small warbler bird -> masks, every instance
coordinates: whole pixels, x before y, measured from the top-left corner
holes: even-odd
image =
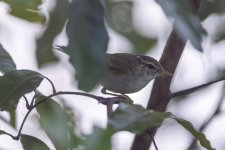
[[[105,74],[101,83],[103,87],[102,89],[102,93],[107,94],[118,96],[117,94],[109,93],[105,91],[107,90],[111,91],[115,93],[119,93],[123,95],[125,94],[134,93],[139,91],[142,89],[153,79],[160,76],[171,76],[172,74],[167,71],[162,67],[158,61],[153,58],[148,56],[131,54],[125,53],[117,53],[113,54],[107,54],[107,67],[105,73]]]

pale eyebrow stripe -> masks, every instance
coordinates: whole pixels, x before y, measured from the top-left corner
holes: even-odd
[[[152,62],[149,63],[149,64],[153,65],[155,68],[160,69],[159,67]],[[136,56],[142,63],[147,64],[147,63],[146,63],[142,60],[140,56]]]

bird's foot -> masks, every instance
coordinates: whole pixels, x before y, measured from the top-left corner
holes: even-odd
[[[118,97],[122,97],[122,99],[126,100],[124,102],[131,104],[133,104],[133,100],[128,96],[124,94],[116,94],[107,92],[105,88],[102,88],[101,92],[104,94],[110,95]]]
[[[128,96],[124,94],[121,94],[123,95],[119,95],[122,96],[124,98],[125,102],[127,102],[129,104],[133,104],[133,100]]]

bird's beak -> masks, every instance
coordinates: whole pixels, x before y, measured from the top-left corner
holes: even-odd
[[[165,70],[164,69],[161,73],[162,76],[173,76],[173,74]]]

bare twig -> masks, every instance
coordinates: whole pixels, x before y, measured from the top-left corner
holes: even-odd
[[[26,107],[29,111],[30,108],[30,105],[26,96],[24,95],[23,97],[26,103]]]
[[[155,150],[159,150],[155,140],[154,135],[153,137],[154,132],[151,132],[154,130],[148,129],[147,131],[152,140],[153,144],[155,148]]]
[[[51,85],[52,87],[53,93],[56,93],[56,89],[53,83],[49,78],[45,77],[45,79],[47,79]]]
[[[113,104],[117,104],[121,102],[126,102],[126,101],[123,96],[118,96],[110,97],[104,98],[106,97],[97,96],[92,94],[80,92],[61,91],[58,92],[56,92],[50,95],[45,97],[40,100],[35,104],[34,105],[32,101],[32,105],[29,105],[29,108],[21,124],[17,134],[18,135],[14,136],[11,134],[5,131],[0,134],[5,134],[11,137],[15,140],[19,140],[19,139],[21,135],[22,130],[27,119],[32,110],[38,106],[39,105],[43,103],[47,100],[53,97],[60,95],[79,95],[89,97],[94,99],[98,101],[98,102],[107,106],[107,113],[109,117],[113,111],[112,112],[112,108]],[[36,95],[35,94],[32,100],[33,102],[36,96]]]
[[[171,96],[171,98],[177,97],[183,95],[189,94],[194,92],[203,88],[205,88],[205,87],[217,82],[225,80],[225,76],[222,76],[222,77],[218,79],[204,84],[191,88],[187,89],[172,93]]]

